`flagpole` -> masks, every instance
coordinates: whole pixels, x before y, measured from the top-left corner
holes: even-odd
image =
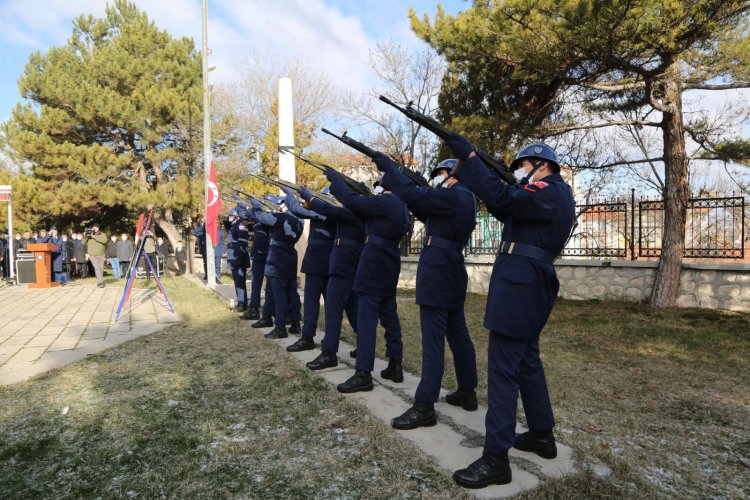
[[[207,288],[215,288],[216,280],[214,250],[214,244],[209,233],[207,225],[208,219],[209,195],[209,175],[211,164],[210,117],[210,91],[208,79],[208,53],[207,12],[207,0],[202,0],[202,44],[203,98],[203,114],[204,120],[203,124],[204,162],[204,226],[206,229],[206,246],[205,251]]]

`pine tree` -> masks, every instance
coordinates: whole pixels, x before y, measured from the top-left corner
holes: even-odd
[[[55,218],[75,220],[82,224],[94,220],[108,226],[119,226],[122,218],[152,207],[158,224],[174,244],[179,237],[178,222],[198,209],[202,200],[202,166],[198,157],[201,133],[201,59],[190,38],[174,39],[165,31],[159,29],[132,2],[117,0],[107,7],[104,19],[85,14],[75,20],[72,34],[66,45],[32,54],[19,80],[20,93],[29,103],[17,105],[6,129],[10,145],[21,158],[31,163],[33,176],[44,186],[33,198],[33,210]]]

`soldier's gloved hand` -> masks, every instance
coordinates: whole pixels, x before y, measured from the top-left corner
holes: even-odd
[[[309,202],[312,200],[313,196],[310,190],[304,186],[300,186],[299,195],[300,193],[301,198],[307,202]]]
[[[293,190],[287,186],[283,186],[281,189],[286,195],[291,197],[295,197],[295,193],[294,190]]]
[[[475,149],[473,145],[463,136],[453,131],[452,135],[452,139],[446,140],[445,144],[452,152],[455,157],[461,160],[466,160]]]
[[[253,209],[256,210],[261,210],[262,207],[259,201],[255,199],[251,199],[251,204]]]
[[[330,168],[326,168],[325,175],[329,182],[333,182],[336,179],[340,177],[338,173],[334,169]]]
[[[389,157],[382,153],[380,153],[372,160],[376,166],[379,171],[384,172],[390,167],[395,167],[395,164]]]

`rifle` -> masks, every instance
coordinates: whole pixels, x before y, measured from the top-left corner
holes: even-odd
[[[379,152],[372,149],[360,142],[348,136],[345,131],[341,137],[322,127],[322,132],[330,135],[336,138],[340,141],[363,154],[373,160]],[[401,171],[403,173],[418,186],[423,187],[429,186],[429,182],[420,175],[399,162],[395,162],[397,166]]]
[[[251,199],[253,199],[259,202],[263,211],[271,213],[280,211],[279,207],[271,202],[246,191],[240,189],[233,186],[228,186],[230,189]],[[235,198],[229,197],[233,199]]]
[[[400,111],[410,119],[433,133],[443,140],[449,140],[453,139],[453,132],[446,128],[430,116],[425,115],[413,107],[413,103],[409,102],[406,108],[399,106],[387,98],[381,95],[379,99]],[[497,173],[501,179],[507,184],[512,185],[516,183],[515,177],[512,174],[503,160],[499,160],[486,152],[476,148],[475,153],[486,166]]]
[[[261,174],[250,174],[265,183],[281,188],[287,187],[299,194],[300,192],[300,187],[296,184],[277,178],[265,176]],[[338,207],[343,206],[334,197],[323,193],[312,190],[309,190],[315,198],[317,198],[324,202]]]
[[[346,175],[332,167],[321,162],[316,161],[299,153],[297,153],[290,147],[281,147],[278,149],[282,152],[286,152],[291,154],[297,158],[322,171],[325,173],[329,170],[335,171],[352,190],[359,194],[371,197],[372,193],[366,185]]]

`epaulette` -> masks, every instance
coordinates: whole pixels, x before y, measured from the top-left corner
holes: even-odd
[[[542,181],[538,181],[533,183],[525,185],[524,189],[531,192],[537,192],[543,189],[548,186],[549,186],[549,183]]]

